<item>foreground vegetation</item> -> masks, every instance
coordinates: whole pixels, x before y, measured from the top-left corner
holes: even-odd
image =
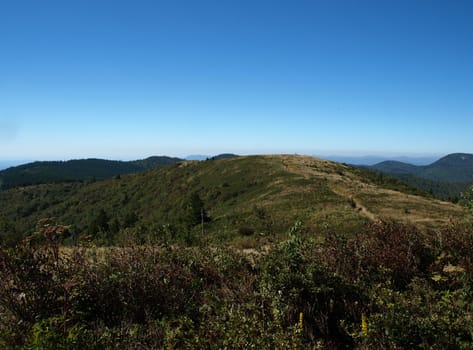
[[[466,207],[438,201],[395,180],[361,169],[308,157],[290,156],[258,156],[177,164],[157,170],[100,181],[36,185],[0,191],[0,348],[13,349],[400,349],[471,349],[473,341],[473,227]],[[462,199],[465,204],[473,204],[473,194],[472,190]]]
[[[45,219],[35,236],[13,249],[2,249],[0,253],[0,348],[59,349],[303,349],[473,349],[473,231],[470,225],[454,225],[435,232],[422,231],[412,226],[390,223],[369,224],[350,237],[333,234],[321,240],[298,221],[288,232],[285,240],[266,251],[243,251],[203,241],[196,245],[131,245],[120,247],[100,248],[86,243],[70,248],[63,247],[60,243],[68,228]]]

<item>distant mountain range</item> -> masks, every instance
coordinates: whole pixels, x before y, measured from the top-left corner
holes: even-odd
[[[473,154],[459,153],[454,153],[446,156],[428,165],[420,166],[397,161],[384,161],[368,167],[368,168],[397,178],[409,184],[427,191],[438,197],[446,199],[453,199],[458,198],[461,192],[466,191],[473,182]]]
[[[448,155],[429,165],[423,166],[418,166],[396,161],[385,161],[372,166],[373,169],[394,174],[410,174],[419,177],[435,181],[448,182],[473,182],[473,154],[458,153]]]
[[[0,189],[4,189],[35,184],[107,179],[115,176],[141,172],[147,170],[155,169],[187,160],[213,160],[239,157],[235,154],[226,153],[214,156],[198,155],[190,156],[185,159],[162,156],[155,156],[140,160],[128,161],[119,161],[99,159],[87,159],[63,161],[46,161],[34,162],[8,168],[0,171]],[[460,193],[466,191],[473,182],[473,154],[455,153],[446,156],[428,164],[418,165],[429,160],[428,157],[407,158],[400,157],[396,159],[406,159],[413,163],[396,160],[387,160],[369,165],[378,158],[372,156],[362,157],[324,157],[333,161],[355,165],[364,163],[363,167],[379,173],[389,175],[417,188],[430,193],[436,197],[455,201],[460,197]]]
[[[199,161],[204,160],[208,160],[212,159],[213,160],[220,159],[233,158],[238,157],[238,155],[231,153],[225,153],[214,156],[208,155],[190,155],[184,158],[187,160],[197,160]]]
[[[396,161],[416,165],[427,165],[432,163],[441,157],[435,156],[426,156],[422,157],[408,156],[399,156],[395,157],[381,156],[374,156],[370,155],[364,156],[350,156],[328,155],[318,155],[315,157],[326,159],[332,161],[354,165],[363,165],[370,166],[388,160]]]
[[[39,184],[89,180],[101,180],[110,178],[115,176],[141,172],[146,170],[157,169],[161,167],[181,162],[186,159],[164,156],[153,156],[145,159],[129,161],[122,161],[98,159],[84,159],[64,161],[38,161],[8,168],[4,170],[0,171],[0,189]],[[234,154],[227,153],[214,156],[202,156],[204,160],[212,160],[239,157]]]

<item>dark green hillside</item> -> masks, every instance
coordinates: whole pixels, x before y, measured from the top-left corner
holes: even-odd
[[[455,154],[451,154],[442,158],[430,165],[424,167],[420,173],[420,177],[436,181],[454,183],[468,182],[473,183],[473,154],[457,153]]]
[[[128,162],[129,163],[136,166],[140,169],[143,170],[147,170],[156,169],[165,166],[177,163],[183,161],[183,159],[173,157],[161,156],[152,156],[145,159],[132,161]]]
[[[54,217],[63,224],[71,225],[74,233],[95,235],[100,231],[107,235],[107,239],[136,234],[146,237],[152,236],[173,238],[177,234],[197,235],[201,229],[197,206],[202,206],[210,220],[205,219],[204,228],[206,235],[214,235],[220,239],[240,239],[247,235],[268,239],[286,231],[297,220],[302,220],[314,232],[350,231],[370,221],[384,218],[433,226],[448,222],[450,217],[459,217],[463,215],[460,207],[418,196],[404,186],[382,182],[373,175],[369,176],[358,169],[340,164],[309,157],[295,156],[253,156],[200,162],[183,162],[159,169],[91,183],[73,183],[47,184],[11,189],[0,192],[0,213],[16,225],[19,232],[32,232],[39,218]]]
[[[387,161],[379,163],[370,167],[371,169],[382,172],[394,175],[408,174],[417,177],[433,181],[449,183],[458,183],[473,182],[473,154],[456,153],[448,155],[429,165],[423,166],[417,166],[396,161]]]
[[[75,181],[112,178],[113,176],[139,172],[145,170],[154,169],[181,161],[182,159],[166,157],[151,157],[146,159],[128,162],[97,159],[87,159],[64,161],[48,161],[31,163],[9,168],[0,172],[0,188],[5,189],[20,186],[24,186],[36,184]]]
[[[443,182],[431,180],[415,176],[408,174],[401,174],[397,175],[393,174],[385,174],[388,176],[392,176],[409,185],[432,195],[433,197],[454,202],[456,202],[461,199],[462,193],[464,193],[468,190],[472,183],[470,182]]]
[[[384,161],[382,162],[377,164],[370,167],[378,171],[393,174],[415,174],[419,167],[414,165],[409,164],[398,161]]]
[[[230,153],[224,153],[211,157],[210,159],[214,160],[225,159],[238,157],[238,155]]]

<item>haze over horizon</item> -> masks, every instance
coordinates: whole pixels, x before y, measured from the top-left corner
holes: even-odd
[[[471,134],[473,127],[473,21],[473,3],[469,1],[288,1],[103,1],[40,1],[26,0],[0,3],[0,160],[58,160],[91,157],[128,160],[160,155],[184,157],[193,154],[216,154],[230,152],[239,154],[286,153],[357,156],[367,155],[433,157],[458,152],[473,153]]]
[[[359,156],[341,155],[327,154],[325,155],[319,154],[306,155],[309,156],[325,159],[336,162],[345,163],[355,165],[360,165],[369,166],[389,160],[398,161],[414,165],[429,165],[446,156],[447,155],[439,156],[430,155],[418,156],[413,155],[409,156],[397,155],[371,155]],[[4,160],[0,159],[0,171],[8,168],[35,162],[50,161],[66,161],[91,158],[92,157],[83,157],[85,158],[38,159],[28,160],[24,159],[10,160]],[[212,155],[194,154],[183,157],[177,157],[187,160],[204,160],[219,155],[215,154]],[[133,159],[113,158],[103,158],[101,159],[116,161],[132,161],[149,158],[155,156],[169,156],[167,155],[151,155],[153,156],[139,157]],[[246,155],[237,155],[241,157]],[[251,156],[255,154],[247,154]]]

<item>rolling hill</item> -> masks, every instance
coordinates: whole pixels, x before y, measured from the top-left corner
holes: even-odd
[[[451,199],[458,198],[461,192],[466,191],[473,182],[473,154],[457,153],[448,155],[429,165],[423,166],[418,166],[396,161],[384,161],[368,168],[397,178],[405,182],[429,192],[438,197],[445,199]]]
[[[254,235],[268,239],[276,239],[298,220],[303,222],[308,231],[322,235],[331,232],[351,233],[370,221],[384,219],[411,223],[426,227],[435,227],[448,223],[451,218],[461,218],[465,215],[463,207],[421,196],[419,192],[395,180],[378,176],[370,171],[311,157],[287,155],[251,156],[203,161],[185,161],[162,168],[94,182],[77,182],[53,184],[43,184],[0,191],[0,215],[15,223],[19,232],[28,233],[34,231],[38,220],[45,217],[55,217],[58,222],[72,227],[72,231],[78,234],[89,232],[92,224],[100,218],[111,235],[123,235],[138,234],[144,237],[167,235],[171,237],[188,230],[198,233],[202,228],[194,221],[191,226],[186,226],[188,209],[194,198],[198,197],[211,220],[204,225],[205,233],[219,240],[239,240],[244,235]]]
[[[87,180],[104,179],[119,175],[128,174],[156,168],[182,161],[181,159],[162,156],[154,156],[142,160],[128,161],[129,162],[98,159],[86,159],[63,161],[39,161],[9,168],[0,172],[0,188],[5,189],[20,186],[47,183],[77,181]]]
[[[372,169],[395,175],[403,175],[407,174],[434,181],[452,183],[469,182],[473,182],[473,154],[457,153],[448,155],[429,165],[423,166],[418,166],[396,161],[385,161],[372,166],[371,167]]]

